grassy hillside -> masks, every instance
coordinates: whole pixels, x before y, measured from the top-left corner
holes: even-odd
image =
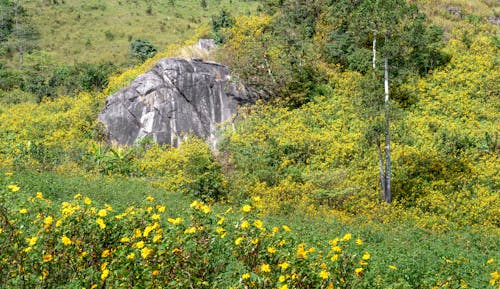
[[[223,143],[216,153],[201,140],[189,136],[179,149],[161,146],[145,140],[133,148],[107,145],[101,126],[95,121],[106,97],[151,67],[161,57],[190,54],[190,48],[161,38],[160,15],[182,10],[180,17],[174,18],[178,33],[194,19],[207,19],[225,5],[241,12],[256,6],[255,2],[208,1],[208,11],[188,8],[200,6],[198,1],[177,1],[171,9],[168,2],[67,2],[49,7],[41,2],[25,2],[30,11],[40,11],[36,21],[57,10],[62,13],[58,21],[75,24],[108,21],[109,32],[104,28],[91,29],[90,47],[106,56],[86,54],[84,30],[76,37],[70,36],[73,25],[59,29],[46,23],[47,33],[70,39],[44,42],[44,50],[53,45],[58,57],[87,61],[109,57],[126,62],[126,55],[110,48],[120,42],[128,52],[128,35],[151,31],[133,23],[147,20],[156,32],[149,41],[169,46],[142,64],[110,77],[103,91],[80,92],[70,96],[57,95],[37,103],[23,102],[0,106],[0,260],[0,287],[118,288],[407,288],[500,288],[500,118],[498,26],[488,23],[486,18],[499,12],[495,1],[416,1],[429,18],[412,12],[394,31],[394,46],[384,47],[388,38],[378,38],[379,57],[390,51],[390,122],[392,157],[393,203],[382,202],[377,147],[385,129],[383,107],[383,70],[371,71],[372,32],[363,25],[368,8],[357,10],[350,1],[294,0],[262,2],[258,13],[236,17],[218,31],[225,42],[214,57],[230,65],[237,77],[256,87],[270,92],[270,98],[243,109],[235,126],[222,130]],[[445,10],[451,6],[461,7],[461,18]],[[121,12],[131,16],[130,26],[124,17],[111,22]],[[44,54],[31,56],[45,60]],[[383,68],[382,58],[375,64]]]
[[[207,8],[202,8],[199,0],[177,1],[151,1],[141,0],[137,1],[121,0],[104,1],[100,0],[82,1],[66,0],[59,4],[47,4],[48,1],[23,1],[31,17],[32,24],[40,30],[41,37],[39,45],[42,50],[54,52],[56,62],[69,64],[81,62],[99,63],[109,61],[119,64],[129,62],[129,43],[135,39],[147,39],[160,51],[164,50],[168,45],[181,43],[191,37],[199,26],[209,24],[212,16],[218,14],[223,9],[235,13],[249,13],[255,10],[256,1],[207,0]]]

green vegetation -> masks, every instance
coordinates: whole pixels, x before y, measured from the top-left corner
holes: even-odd
[[[120,70],[137,64],[154,55],[156,50],[164,51],[171,44],[180,44],[196,33],[201,34],[205,26],[209,24],[212,17],[221,11],[251,13],[257,5],[256,1],[226,0],[218,0],[206,1],[207,7],[203,10],[198,0],[182,1],[129,1],[88,1],[84,2],[71,0],[61,1],[23,1],[1,0],[0,8],[0,103],[6,104],[17,103],[26,101],[39,102],[45,97],[52,98],[63,95],[75,95],[79,92],[101,90],[106,86],[108,77]]]
[[[498,27],[485,20],[498,14],[498,5],[491,1],[391,1],[307,1],[303,0],[263,1],[252,15],[240,15],[258,3],[234,1],[201,1],[135,2],[93,1],[68,11],[73,3],[25,2],[28,13],[32,7],[63,12],[60,22],[73,13],[101,15],[110,22],[126,8],[135,7],[132,17],[149,19],[163,11],[184,11],[180,19],[190,19],[185,9],[197,7],[191,15],[208,25],[183,45],[170,39],[162,44],[146,34],[123,40],[118,31],[124,25],[111,25],[99,33],[108,43],[123,42],[126,55],[132,39],[145,39],[160,52],[142,63],[109,77],[113,65],[85,62],[58,64],[58,55],[40,49],[23,55],[23,74],[8,62],[0,68],[3,105],[0,109],[0,283],[8,287],[41,287],[90,288],[95,287],[244,288],[500,288],[500,159],[500,84]],[[222,143],[215,153],[201,140],[189,136],[179,148],[164,147],[146,139],[133,148],[108,145],[96,119],[106,97],[149,69],[159,58],[183,54],[199,35],[213,37],[222,46],[211,56],[233,67],[234,75],[255,90],[268,92],[269,97],[242,109],[233,128],[221,128]],[[382,186],[390,176],[392,200],[385,198]],[[40,30],[40,46],[44,48],[45,27],[31,26]],[[3,22],[2,30],[14,34],[9,22]],[[460,10],[460,17],[447,10],[451,4]],[[386,149],[386,135],[390,136],[390,151]],[[387,87],[391,96],[385,101]]]

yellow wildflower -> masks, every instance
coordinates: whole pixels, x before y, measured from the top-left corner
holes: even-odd
[[[108,269],[104,269],[101,274],[101,278],[100,276],[101,280],[102,280],[106,279],[109,275],[109,271]]]
[[[12,185],[8,185],[7,188],[13,192],[16,192],[20,190],[20,187],[16,185],[10,184]]]
[[[218,220],[217,225],[222,225],[225,221],[226,219],[224,217],[220,217],[219,222]]]
[[[28,244],[30,247],[35,245],[37,243],[38,237],[34,237],[30,238],[27,238],[25,239]]]
[[[127,255],[127,259],[129,260],[133,260],[135,258],[135,254],[134,253],[130,253],[132,254]]]
[[[250,226],[250,224],[246,221],[245,221],[241,224],[240,228],[241,226],[241,229],[245,229],[244,230],[249,228]]]
[[[363,268],[357,268],[356,267],[355,272],[357,275],[361,275],[361,274],[363,270]]]
[[[110,212],[113,212],[113,210],[112,206],[106,203],[105,205],[105,209]]]
[[[193,209],[199,210],[203,204],[202,202],[196,200],[194,201],[190,204],[190,208],[195,208]]]
[[[42,276],[39,277],[40,280],[45,280],[48,275],[48,271],[44,269],[42,272]]]
[[[78,199],[82,198],[82,195],[79,193],[75,195],[74,198],[74,199]]]
[[[201,209],[202,209],[202,210],[205,214],[209,214],[211,211],[211,210],[210,206],[206,205],[203,205]]]
[[[352,237],[353,236],[349,233],[347,233],[347,235],[346,233],[342,239],[342,241],[349,241]]]
[[[48,215],[45,219],[44,217],[44,221],[43,221],[45,226],[47,227],[51,225],[53,222],[53,217],[49,216]]]
[[[321,272],[320,270],[319,277],[323,279],[328,279],[330,275],[329,272],[328,272],[324,270],[322,270]]]
[[[366,261],[370,259],[371,255],[367,252],[366,251],[362,257],[362,259]]]
[[[279,267],[283,270],[287,270],[285,269],[289,268],[290,265],[286,262],[285,262],[278,264],[278,268]]]
[[[332,246],[337,246],[338,242],[339,242],[339,238],[334,238],[336,239],[331,240],[330,239],[328,243]]]
[[[216,230],[217,233],[221,235],[221,238],[225,238],[225,237],[227,233],[225,229],[220,227],[217,227]]]
[[[242,212],[247,213],[251,211],[252,209],[253,208],[249,205],[244,205],[241,209]]]
[[[173,224],[174,225],[175,225],[179,224],[183,222],[183,219],[181,218],[172,219],[174,218],[168,218],[167,221]]]
[[[392,270],[397,270],[397,267],[393,265],[389,265],[388,267]]]
[[[19,210],[19,213],[22,214],[26,214],[28,212],[27,209],[23,208]]]
[[[339,255],[338,254],[334,254],[331,258],[330,260],[333,262],[337,261],[339,259]]]
[[[43,199],[43,195],[42,192],[37,192],[36,194],[36,198],[41,199]]]
[[[147,201],[152,202],[154,201],[154,198],[152,196],[148,196],[146,199]]]
[[[151,249],[150,249],[146,247],[144,247],[141,251],[141,255],[143,259],[145,259],[155,250]]]
[[[235,245],[240,245],[244,238],[240,237],[239,237],[234,241]]]
[[[250,273],[244,273],[241,278],[243,279],[243,280],[251,278],[250,277]]]
[[[499,280],[500,274],[499,275],[498,271],[494,271],[496,272],[490,273],[491,281],[490,279],[490,283],[491,285],[495,285],[498,280]]]
[[[276,250],[274,247],[268,247],[267,250],[268,253],[273,254],[277,251]]]
[[[257,238],[255,238],[251,240],[252,244],[257,245],[259,243],[259,239]]]
[[[286,281],[286,277],[282,275],[280,275],[278,281],[282,283]]]
[[[142,231],[139,229],[135,229],[135,235],[134,233],[135,238],[138,238],[142,236]]]
[[[135,242],[134,247],[135,247],[139,249],[143,248],[145,246],[143,241],[140,241],[136,243]]]
[[[150,233],[150,232],[154,230],[154,225],[150,225],[146,226],[143,232],[143,236],[146,237],[148,237]]]
[[[271,270],[270,265],[268,264],[263,264],[261,267],[261,271],[264,272],[270,272]]]
[[[158,205],[157,204],[156,209],[159,211],[157,212],[164,213],[166,209],[166,206],[163,206]]]
[[[130,238],[126,237],[124,237],[120,239],[121,244],[122,243],[126,243],[130,242]]]
[[[356,241],[357,246],[358,245],[362,245],[363,243],[363,242],[359,237]]]
[[[494,262],[494,260],[495,259],[491,258],[487,260],[487,264],[490,264]]]
[[[7,172],[3,174],[7,177],[9,177],[13,175],[13,172]]]
[[[342,251],[342,249],[338,246],[334,246],[333,248],[332,246],[332,251],[336,253],[341,253]]]
[[[369,263],[364,260],[360,260],[359,264],[363,266],[369,265],[367,264]]]
[[[160,219],[160,215],[158,214],[153,214],[151,217],[152,220],[159,220]]]
[[[65,236],[64,235],[61,239],[62,243],[66,246],[68,246],[72,244],[72,243],[71,239]]]
[[[184,232],[184,234],[192,234],[196,233],[196,228],[194,227],[189,227],[191,228],[187,228]]]
[[[253,224],[255,227],[259,229],[263,229],[263,222],[260,220],[255,220]]]
[[[107,215],[107,211],[105,209],[101,209],[100,211],[99,209],[98,216],[101,217],[106,217]]]
[[[153,242],[155,243],[159,242],[162,236],[160,234],[156,234],[153,238]]]
[[[99,226],[101,229],[105,229],[106,228],[106,224],[105,224],[103,219],[99,218],[96,220],[96,222]]]
[[[107,249],[103,251],[101,255],[101,257],[105,258],[109,256],[110,254],[111,256],[111,251],[108,249]]]
[[[91,199],[87,197],[84,199],[84,204],[89,205],[92,203]]]
[[[287,284],[285,284],[280,287],[278,288],[281,289],[288,289],[289,288]]]
[[[290,232],[291,230],[291,228],[289,226],[285,225],[282,226],[282,227],[285,231]]]
[[[52,259],[52,255],[50,254],[45,254],[43,257],[43,261],[46,262],[50,262]]]
[[[306,244],[303,243],[299,244],[299,246],[297,250],[297,258],[306,259],[307,257],[307,255],[308,251],[304,250],[305,245]]]

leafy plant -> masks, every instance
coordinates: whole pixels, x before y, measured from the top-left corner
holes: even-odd
[[[153,57],[157,52],[157,50],[149,41],[140,39],[136,39],[130,43],[130,48],[131,56],[137,58],[142,61],[144,61],[149,58]]]

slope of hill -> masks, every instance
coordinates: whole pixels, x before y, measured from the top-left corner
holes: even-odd
[[[199,26],[209,24],[212,17],[224,9],[232,13],[249,13],[255,9],[256,2],[252,1],[227,0],[219,1],[206,1],[207,5],[204,9],[197,0],[182,1],[148,1],[144,0],[136,1],[122,0],[104,1],[100,0],[82,1],[67,0],[54,4],[47,4],[47,1],[26,1],[24,5],[31,17],[32,25],[38,28],[41,36],[39,44],[42,50],[53,52],[58,63],[70,64],[84,62],[98,63],[109,61],[119,64],[129,62],[129,43],[136,39],[145,39],[149,41],[160,51],[164,50],[168,45],[181,43],[193,35]]]

